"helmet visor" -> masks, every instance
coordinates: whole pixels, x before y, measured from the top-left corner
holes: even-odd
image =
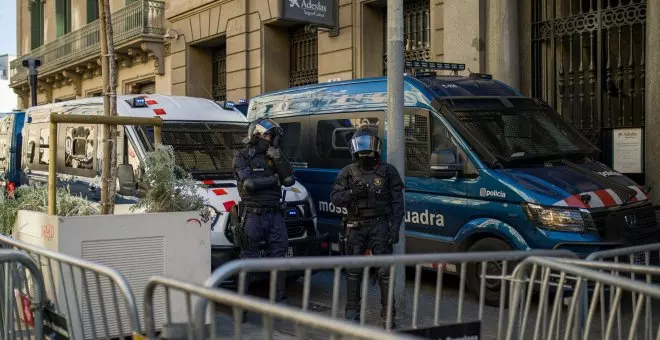
[[[269,119],[265,119],[257,123],[254,128],[253,133],[254,135],[259,134],[257,135],[270,134],[274,136],[283,134],[283,129],[279,125],[273,121]]]
[[[361,135],[352,138],[350,142],[350,148],[351,154],[355,155],[357,153],[366,153],[375,152],[381,155],[381,145],[380,141],[378,137],[366,135]]]

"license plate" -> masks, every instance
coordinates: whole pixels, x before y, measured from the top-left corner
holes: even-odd
[[[288,247],[287,252],[285,256],[286,257],[292,257],[294,256],[294,252],[293,247]],[[260,250],[260,257],[266,257],[266,253],[265,250]]]

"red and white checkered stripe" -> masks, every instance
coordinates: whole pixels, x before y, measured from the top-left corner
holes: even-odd
[[[217,180],[204,180],[202,181],[198,181],[199,184],[207,185],[208,186],[212,186],[216,184],[220,184],[225,183],[225,182]],[[229,193],[223,188],[213,188],[209,189],[217,196],[221,196],[226,195]]]
[[[604,190],[591,191],[573,195],[556,202],[552,205],[557,206],[564,206],[582,208],[597,208],[615,206],[623,203],[621,198],[611,189],[602,189]],[[639,186],[630,186],[628,187],[636,191],[636,196],[631,199],[631,203],[649,199]],[[579,197],[583,195],[589,195],[591,198],[587,204],[583,203]]]
[[[147,106],[152,109],[157,116],[165,115],[166,113],[166,111],[162,108],[157,108],[159,107],[154,108],[153,105],[158,105],[158,102],[154,99],[149,99],[151,98],[144,96],[146,97],[143,97]]]

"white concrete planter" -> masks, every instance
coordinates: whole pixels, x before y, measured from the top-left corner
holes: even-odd
[[[142,327],[144,328],[144,291],[148,278],[158,275],[202,285],[210,274],[211,262],[211,232],[210,222],[205,223],[197,212],[158,213],[150,214],[130,214],[66,217],[55,216],[29,211],[19,211],[14,230],[14,237],[19,240],[40,247],[107,266],[120,272],[128,282],[136,299]],[[72,298],[77,298],[82,320],[82,326],[77,311],[69,311],[73,329],[84,329],[86,338],[92,338],[90,314],[93,312],[98,337],[105,337],[104,327],[100,322],[102,308],[109,322],[110,338],[118,333],[118,325],[113,304],[111,286],[107,280],[101,280],[100,290],[106,305],[102,307],[97,297],[97,288],[95,274],[87,273],[91,306],[91,313],[84,296],[82,276],[78,269],[74,269],[75,291],[69,267],[63,267],[60,279],[59,264],[52,260],[50,267],[43,257],[41,265],[48,297],[54,304],[56,300],[63,314],[67,313],[65,293],[69,301],[69,310],[74,304]],[[172,322],[185,322],[187,318],[184,294],[170,292]],[[162,289],[157,289],[154,298],[155,321],[158,329],[165,322],[166,302]],[[117,289],[122,323],[125,330],[129,322],[119,289]]]

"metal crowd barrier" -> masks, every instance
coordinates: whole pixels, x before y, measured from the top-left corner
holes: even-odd
[[[613,249],[601,251],[591,253],[585,260],[593,261],[622,262],[627,262],[631,264],[656,265],[654,266],[660,265],[659,261],[660,255],[660,243],[654,243],[656,244],[651,244]]]
[[[366,312],[369,307],[368,293],[370,278],[370,269],[376,267],[388,267],[392,278],[396,265],[415,266],[413,304],[411,325],[412,329],[419,328],[419,302],[422,266],[430,264],[456,265],[460,281],[458,303],[456,307],[456,317],[441,321],[460,323],[464,321],[464,308],[466,281],[468,268],[478,273],[480,279],[478,307],[478,321],[483,320],[485,301],[486,280],[500,284],[499,317],[497,330],[499,340],[505,331],[506,288],[509,278],[506,274],[513,270],[512,262],[520,261],[530,256],[546,256],[576,258],[575,254],[566,250],[555,250],[553,251],[518,251],[433,254],[414,254],[399,256],[359,256],[264,259],[250,259],[233,261],[215,270],[203,286],[211,288],[215,287],[237,275],[238,279],[238,294],[245,294],[245,284],[248,273],[263,272],[270,272],[270,281],[269,296],[271,303],[275,301],[276,275],[285,275],[287,271],[304,271],[303,295],[302,311],[306,313],[309,309],[312,270],[332,270],[334,274],[332,290],[332,303],[331,316],[334,320],[339,316],[341,276],[342,270],[348,268],[361,268],[364,274],[362,284],[361,317],[360,324],[364,326]],[[437,269],[433,318],[433,326],[439,326],[443,287],[443,271]],[[200,299],[195,309],[197,328],[201,328],[205,322],[206,300]],[[388,331],[392,320],[391,306],[393,299],[393,290],[394,280],[390,280],[386,325]],[[488,264],[497,264],[505,275],[487,275],[486,269]],[[381,302],[372,300],[371,306],[379,306]],[[238,320],[239,309],[235,315]],[[398,329],[403,325],[399,323]]]
[[[651,318],[650,308],[646,309],[644,324],[640,324],[642,313],[652,300],[660,299],[660,286],[630,279],[616,275],[623,272],[650,277],[660,275],[660,267],[568,259],[530,257],[518,265],[512,276],[513,281],[506,339],[611,339],[614,334],[617,338],[638,339],[641,332],[644,339],[660,339],[660,331]],[[635,296],[628,306],[622,298],[625,293]],[[559,281],[554,285],[550,279],[559,276]],[[628,308],[632,309],[632,316],[623,310]],[[565,299],[569,300],[567,308],[563,308]],[[530,315],[535,312],[536,316]]]
[[[21,339],[44,339],[44,327],[33,327],[37,325],[42,325],[44,318],[43,308],[45,297],[43,277],[33,260],[26,253],[15,250],[0,249],[0,338],[8,340]],[[30,272],[32,280],[31,285],[24,279],[26,270]],[[19,301],[22,306],[17,306]],[[29,330],[34,328],[34,331]]]
[[[113,338],[141,334],[140,323],[135,298],[127,282],[121,274],[108,267],[25,243],[0,234],[0,246],[10,247],[24,251],[29,254],[36,263],[42,275],[47,298],[44,322],[54,331],[70,339],[86,339]],[[123,304],[119,302],[121,297]]]
[[[303,339],[303,329],[322,331],[324,335],[339,339],[344,338],[349,338],[383,340],[408,339],[412,340],[421,338],[385,332],[384,330],[362,325],[332,319],[318,315],[307,313],[288,306],[272,304],[265,300],[241,295],[222,289],[212,289],[163,277],[152,277],[149,281],[145,290],[145,302],[144,300],[146,333],[149,339],[156,340],[155,322],[153,306],[155,288],[160,286],[165,288],[167,312],[167,325],[171,325],[170,311],[172,307],[169,300],[170,290],[174,290],[185,293],[188,322],[182,325],[186,339],[218,339],[218,326],[215,315],[211,319],[211,328],[207,330],[204,324],[200,327],[195,326],[192,304],[192,296],[211,300],[211,311],[215,314],[216,308],[216,303],[235,309],[245,310],[262,315],[264,319],[270,322],[264,322],[263,339],[270,339],[274,337],[273,319],[280,319],[296,323],[296,338]],[[242,330],[243,324],[241,319],[233,319],[233,334],[235,339],[242,339],[244,334]],[[249,338],[254,338],[254,334],[249,334]],[[227,337],[226,332],[222,337]]]
[[[606,271],[613,275],[619,276],[623,276],[636,281],[642,280],[648,284],[658,284],[660,277],[654,269],[646,267],[656,267],[660,266],[660,243],[652,244],[612,249],[591,253],[585,260],[606,263],[603,267],[598,267],[602,271]],[[646,326],[644,333],[645,339],[650,339],[652,332],[648,327],[652,324],[653,312],[653,299],[647,298],[643,307],[645,311],[644,323]],[[629,268],[626,270],[616,270],[611,266],[611,262],[618,264],[642,265],[645,269],[641,271],[634,271]],[[633,292],[629,295],[632,306],[635,306],[636,302],[637,294]],[[619,327],[622,318],[620,310],[616,315]],[[587,306],[587,296],[584,294],[584,298],[583,306]],[[583,308],[582,313],[586,310]]]

